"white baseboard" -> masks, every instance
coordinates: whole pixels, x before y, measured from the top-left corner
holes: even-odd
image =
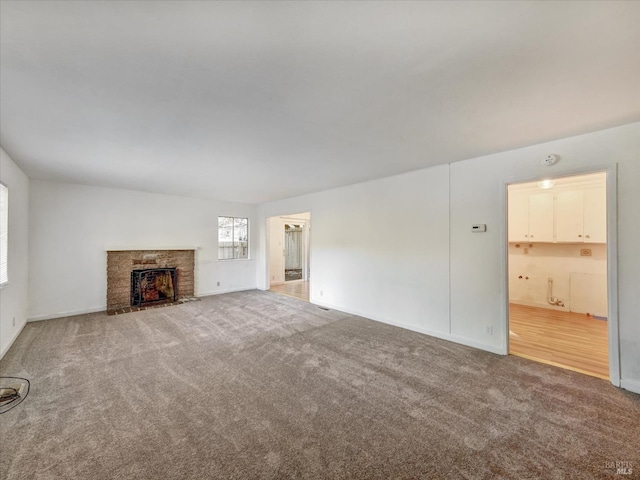
[[[625,379],[621,379],[620,382],[620,387],[626,390],[636,393],[640,394],[640,381],[636,380]]]
[[[194,295],[198,298],[228,293],[238,292],[243,291],[256,290],[256,287],[251,286],[253,287],[245,287],[234,289],[224,289],[207,292],[198,292]]]
[[[9,350],[20,334],[23,330],[27,323],[28,322],[24,322],[17,330],[12,337],[9,342],[0,352],[0,361]]]
[[[31,317],[28,317],[27,322],[32,322],[53,319],[61,318],[92,313],[105,312],[106,310],[106,305],[98,307],[95,307],[88,309],[69,311],[50,314],[39,315]]]
[[[446,333],[427,329],[399,322],[378,317],[377,318],[366,313],[344,308],[339,306],[332,305],[325,302],[319,302],[313,299],[310,303],[323,307],[363,317],[371,320],[376,321],[419,333],[471,347],[500,355],[507,355],[506,349],[502,347],[497,347],[479,342],[475,340]]]

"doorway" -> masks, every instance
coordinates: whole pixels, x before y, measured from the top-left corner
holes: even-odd
[[[507,264],[508,280],[508,353],[605,379],[610,379],[610,325],[608,296],[607,194],[607,172],[598,172],[508,185],[507,192],[508,222]]]
[[[309,212],[301,213],[268,218],[269,242],[269,290],[282,294],[309,301],[310,283],[310,241],[311,217]]]
[[[304,233],[305,235],[305,223],[301,221],[292,220],[284,224],[284,268],[285,282],[289,282],[293,281],[306,279],[305,244]]]

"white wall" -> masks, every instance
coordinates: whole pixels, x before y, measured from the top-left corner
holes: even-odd
[[[35,320],[104,310],[106,302],[106,250],[122,248],[131,249],[186,247],[196,247],[195,287],[196,295],[203,295],[255,288],[255,243],[250,237],[250,260],[217,261],[217,219],[218,215],[249,217],[251,235],[255,232],[255,206],[125,190],[32,180],[30,192],[30,245],[29,320]]]
[[[270,248],[269,253],[269,269],[270,273],[269,278],[269,284],[266,286],[281,284],[285,282],[284,253],[284,220],[279,217],[273,217],[268,219],[269,225],[269,231],[268,235]]]
[[[261,218],[301,211],[310,211],[312,220],[310,268],[311,272],[310,295],[312,302],[386,322],[398,324],[419,331],[449,335],[448,307],[449,286],[448,275],[448,166],[440,166],[418,172],[396,176],[320,193],[267,204],[260,207]],[[268,288],[264,230],[260,238],[262,256],[260,260],[258,275],[258,288]]]
[[[607,291],[606,286],[607,264],[606,244],[555,244],[551,243],[513,244],[509,245],[509,298],[511,303],[541,307],[564,311],[592,314],[607,317]],[[549,277],[553,278],[553,296],[564,302],[564,307],[555,307],[547,303]],[[585,291],[575,292],[575,284],[578,279]],[[581,249],[589,249],[592,256],[581,256]],[[579,301],[573,302],[572,291],[581,295]]]
[[[618,271],[621,378],[623,387],[640,392],[640,256],[636,249],[640,235],[640,216],[637,211],[640,199],[640,122],[624,126],[464,161],[376,181],[265,204],[259,207],[260,253],[257,276],[258,288],[265,288],[268,270],[265,252],[265,218],[291,211],[310,210],[314,221],[311,242],[311,300],[379,320],[399,324],[494,351],[504,352],[506,345],[506,183],[524,181],[618,166]],[[561,155],[561,161],[553,167],[542,167],[539,160],[549,153]],[[487,233],[472,233],[471,224],[487,223]],[[407,240],[401,248],[391,248],[397,235]],[[391,221],[398,225],[392,234]]]
[[[640,217],[637,213],[640,197],[638,186],[640,178],[640,122],[629,125],[451,164],[451,274],[452,286],[451,319],[454,332],[480,332],[481,324],[498,323],[500,330],[492,337],[484,337],[490,345],[505,345],[506,294],[503,275],[504,267],[503,251],[506,195],[505,182],[517,182],[611,167],[618,165],[618,262],[620,346],[621,376],[623,385],[640,391],[640,325],[639,316],[640,257],[636,250],[640,226]],[[538,160],[548,153],[560,154],[561,161],[553,167],[543,167]],[[488,223],[488,232],[480,239],[468,230],[471,223]]]
[[[0,181],[8,187],[9,191],[8,236],[8,269],[9,283],[0,289],[0,358],[5,354],[24,326],[27,320],[28,296],[28,221],[29,181],[27,177],[11,159],[4,150],[0,147]]]

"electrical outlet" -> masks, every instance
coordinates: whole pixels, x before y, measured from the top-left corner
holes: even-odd
[[[15,326],[15,315],[13,318],[13,326]]]
[[[592,254],[592,253],[591,249],[580,249],[580,256],[591,256]]]
[[[489,335],[493,335],[493,327],[489,325],[487,326],[486,327],[486,333]]]
[[[220,284],[220,281],[217,281],[217,285],[219,288]]]
[[[320,291],[320,296],[323,296],[324,292],[323,294],[323,291]]]

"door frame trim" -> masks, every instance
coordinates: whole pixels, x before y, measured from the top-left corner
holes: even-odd
[[[504,344],[504,351],[508,356],[509,348],[509,280],[508,241],[508,185],[539,181],[547,178],[558,178],[602,172],[606,174],[607,224],[607,287],[609,371],[610,382],[616,387],[620,387],[620,350],[618,307],[618,250],[617,227],[617,177],[618,167],[617,163],[607,165],[586,167],[553,173],[544,176],[538,175],[504,180],[501,197],[503,217],[502,226],[502,242],[503,300],[505,333]]]

